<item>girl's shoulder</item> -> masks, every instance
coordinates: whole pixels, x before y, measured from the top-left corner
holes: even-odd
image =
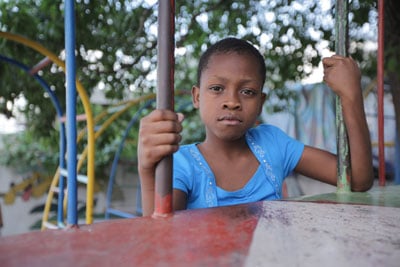
[[[180,146],[178,151],[173,154],[174,164],[174,166],[179,165],[187,166],[191,166],[196,159],[196,155],[200,154],[198,153],[197,143],[192,143],[194,144],[190,144],[182,145]]]
[[[180,146],[177,152],[174,153],[175,156],[175,154],[180,155],[185,155],[193,153],[193,150],[197,150],[197,143],[194,143],[190,144],[180,145]]]

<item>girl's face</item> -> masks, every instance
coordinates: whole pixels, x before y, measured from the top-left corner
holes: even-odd
[[[233,141],[243,137],[246,131],[254,125],[258,116],[261,112],[263,104],[265,100],[265,95],[262,91],[262,79],[260,76],[257,62],[253,56],[248,54],[239,54],[235,52],[230,52],[212,55],[207,65],[202,72],[200,80],[200,87],[192,87],[192,93],[193,103],[194,107],[199,109],[201,118],[206,128],[207,139],[214,138],[220,139],[226,141]]]

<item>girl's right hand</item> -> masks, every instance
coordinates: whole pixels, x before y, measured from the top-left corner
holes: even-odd
[[[181,140],[182,122],[184,118],[183,114],[174,112],[169,110],[154,110],[148,115],[142,118],[140,122],[138,146],[138,166],[140,172],[154,173],[156,165],[162,158],[175,152],[179,149],[179,143]]]

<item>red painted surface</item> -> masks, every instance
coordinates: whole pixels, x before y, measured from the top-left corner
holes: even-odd
[[[171,215],[173,210],[172,207],[172,193],[169,193],[169,194],[165,196],[160,196],[157,191],[155,194],[155,204],[154,217],[165,217]]]
[[[357,203],[364,197],[366,201],[364,205],[341,204],[343,193],[331,198],[319,197],[313,200],[320,203],[298,201],[268,201],[228,207],[182,211],[163,218],[146,217],[142,218],[113,220],[64,230],[50,230],[0,238],[0,266],[168,266],[250,266],[363,266],[367,267],[384,266],[399,266],[400,256],[397,249],[400,242],[400,205],[373,206],[382,199],[388,204],[394,202],[399,203],[399,186],[384,192],[379,186],[379,192],[349,194],[349,201],[352,195]]]
[[[177,212],[172,216],[161,218],[144,217],[140,218],[114,220],[82,226],[78,229],[62,230],[48,230],[44,232],[36,232],[4,238],[0,238],[0,266],[156,266],[242,266],[246,258],[259,217],[263,215],[262,202],[238,206]]]

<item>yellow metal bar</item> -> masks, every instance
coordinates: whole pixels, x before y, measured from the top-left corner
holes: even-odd
[[[42,218],[41,230],[45,230],[46,226],[45,223],[46,221],[47,223],[50,210],[51,204],[54,194],[53,188],[57,187],[57,185],[59,181],[59,167],[56,172],[50,185],[50,187],[49,192],[47,196],[43,213]]]
[[[112,122],[134,105],[146,100],[150,99],[155,98],[155,94],[148,94],[150,95],[143,96],[130,102],[120,110],[111,116],[103,123],[98,131],[96,131],[95,136],[94,138],[97,139],[107,128]],[[81,154],[81,157],[78,162],[77,166],[78,166],[79,169],[80,167],[83,163],[84,158],[85,158],[88,151],[87,147],[85,147],[85,148]]]
[[[90,225],[93,221],[93,202],[94,180],[95,172],[94,168],[95,164],[95,147],[94,126],[92,110],[91,109],[88,95],[80,82],[76,78],[76,85],[78,93],[80,97],[87,117],[88,139],[88,165],[87,170],[88,182],[87,186],[86,211],[86,223]],[[0,31],[0,37],[20,43],[33,49],[45,56],[46,56],[57,65],[62,68],[64,72],[66,71],[65,67],[65,63],[61,60],[54,54],[38,43],[28,39],[22,36],[6,32]]]

